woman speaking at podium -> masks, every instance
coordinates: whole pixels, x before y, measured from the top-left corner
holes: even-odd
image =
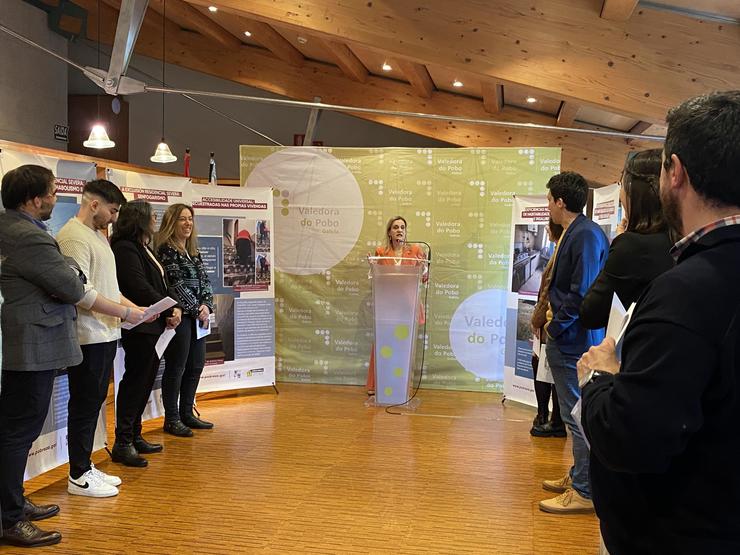
[[[377,261],[378,264],[387,265],[426,265],[426,254],[418,244],[406,244],[407,221],[401,216],[395,216],[390,219],[386,226],[386,245],[376,247],[374,256],[383,258]],[[366,386],[368,395],[375,395],[375,342],[372,343]],[[420,302],[418,314],[418,323],[422,325],[425,321],[424,305]],[[428,276],[426,267],[421,281],[426,283]]]

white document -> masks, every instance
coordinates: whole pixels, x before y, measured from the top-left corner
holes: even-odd
[[[540,350],[538,368],[537,376],[536,380],[547,383],[554,384],[554,380],[546,355],[546,345],[542,343]]]
[[[211,326],[215,317],[211,313],[205,327],[201,327],[201,322],[199,319],[196,324],[196,340],[200,339],[210,334],[211,332]]]
[[[572,409],[571,414],[575,421],[587,447],[590,451],[590,444],[584,431],[582,424],[582,400],[580,397],[577,402]]]
[[[537,357],[538,358],[540,357],[541,343],[539,337],[535,334],[533,334],[533,343],[532,352],[533,356]]]
[[[606,336],[616,339],[621,329],[624,318],[627,312],[616,293],[614,293],[607,326],[606,331]]]
[[[155,351],[160,359],[161,359],[167,347],[176,334],[176,330],[174,329],[165,329],[163,333],[160,336],[155,346]]]
[[[157,302],[145,309],[145,316],[138,324],[132,324],[127,322],[123,322],[121,327],[124,329],[129,330],[144,322],[156,314],[161,313],[177,304],[175,300],[168,296]]]

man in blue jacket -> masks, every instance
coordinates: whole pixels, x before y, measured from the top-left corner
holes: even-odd
[[[659,191],[666,219],[683,237],[671,251],[678,264],[654,280],[638,301],[624,338],[621,363],[616,360],[614,342],[610,338],[584,355],[578,366],[583,385],[583,427],[591,443],[591,460],[594,500],[606,546],[612,555],[649,553],[733,555],[740,553],[740,429],[737,424],[740,408],[740,177],[740,91],[727,91],[694,98],[669,111]]]
[[[539,502],[540,509],[546,512],[568,514],[593,512],[589,473],[589,454],[587,445],[571,413],[580,397],[576,365],[580,357],[593,345],[599,344],[604,339],[604,329],[592,330],[584,328],[579,322],[579,309],[584,296],[604,266],[608,252],[608,240],[601,228],[582,214],[588,195],[588,184],[581,175],[571,172],[564,172],[551,178],[547,185],[549,210],[553,221],[563,226],[564,231],[557,249],[549,292],[549,300],[553,316],[546,328],[548,338],[546,348],[547,361],[552,371],[562,416],[572,435],[574,465],[563,478],[543,481],[543,489],[559,494],[557,497]]]

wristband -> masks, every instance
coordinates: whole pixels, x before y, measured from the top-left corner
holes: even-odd
[[[129,317],[131,312],[131,308],[130,307],[126,307],[125,316],[124,314],[123,321],[127,321]]]

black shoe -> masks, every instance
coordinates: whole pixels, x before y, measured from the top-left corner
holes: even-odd
[[[567,436],[566,430],[564,425],[555,426],[550,422],[541,425],[533,426],[530,432],[531,435],[537,437],[552,437],[563,438]]]
[[[180,437],[193,437],[193,431],[181,421],[177,420],[178,421],[165,421],[163,427],[163,431],[172,435]]]
[[[136,436],[133,441],[133,445],[137,452],[141,454],[148,454],[161,452],[163,448],[162,444],[156,443],[151,443],[147,441],[141,436]]]
[[[181,415],[181,422],[190,428],[195,429],[211,429],[215,426],[213,423],[205,421],[191,414],[192,415]]]
[[[123,443],[114,443],[111,453],[112,462],[122,463],[126,466],[142,468],[148,466],[148,461],[144,458],[140,456],[137,450],[132,443],[125,444]]]
[[[24,497],[23,517],[27,520],[32,521],[38,521],[52,517],[59,513],[60,508],[57,504],[43,505],[36,505],[28,498]]]
[[[11,527],[3,531],[2,540],[9,544],[22,547],[36,547],[52,545],[59,543],[62,538],[61,534],[56,531],[51,531],[47,532],[40,529],[28,520],[23,520],[16,523]]]

